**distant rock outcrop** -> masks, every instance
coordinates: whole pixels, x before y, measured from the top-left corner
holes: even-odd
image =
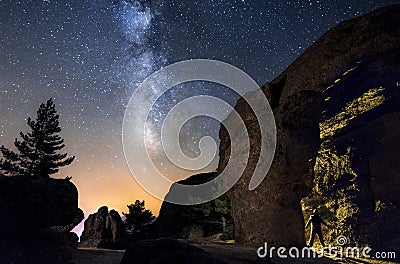
[[[154,229],[151,235],[153,237],[169,237],[186,239],[194,242],[198,242],[206,236],[216,235],[214,234],[222,233],[229,228],[233,226],[233,221],[230,212],[230,208],[229,199],[224,195],[216,200],[200,205],[181,205],[173,204],[164,201],[162,204],[159,215],[156,219]],[[216,172],[212,172],[210,173],[203,173],[191,176],[184,180],[179,181],[178,184],[189,185],[201,184],[216,178]],[[173,185],[167,195],[173,195]]]
[[[324,218],[329,218],[335,227],[326,234],[326,239],[333,244],[338,234],[348,236],[349,244],[358,245],[370,244],[375,248],[400,249],[400,197],[398,193],[400,189],[399,173],[400,169],[400,107],[400,5],[393,5],[342,23],[327,32],[279,76],[270,83],[265,84],[262,88],[270,103],[276,120],[277,132],[277,149],[271,168],[261,185],[254,191],[248,191],[248,184],[258,160],[260,131],[252,112],[243,99],[239,100],[235,108],[244,119],[248,128],[252,150],[248,164],[240,180],[228,194],[231,202],[237,240],[249,244],[259,245],[265,242],[272,246],[301,246],[305,244],[304,229],[304,218],[309,216],[308,209],[319,207]],[[221,126],[220,161],[218,171],[223,171],[229,159],[230,141],[227,131]]]
[[[118,212],[114,210],[108,211],[108,206],[103,206],[98,209],[97,213],[92,214],[86,219],[84,225],[84,229],[81,238],[80,247],[101,248],[108,248],[113,249],[122,248],[127,244],[126,238],[126,234],[123,222]]]
[[[77,244],[78,238],[75,234],[68,232],[83,219],[83,213],[78,207],[78,193],[76,187],[69,181],[61,179],[54,179],[42,177],[32,177],[22,176],[8,177],[0,176],[0,212],[2,212],[0,219],[0,245],[1,259],[2,263],[65,263],[70,256],[70,249]]]
[[[121,263],[122,264],[129,264],[134,263],[138,264],[157,263],[176,263],[201,264],[205,263],[214,264],[220,264],[227,263],[213,257],[201,249],[182,241],[170,238],[162,238],[155,240],[144,240],[135,242],[130,245],[126,251]]]

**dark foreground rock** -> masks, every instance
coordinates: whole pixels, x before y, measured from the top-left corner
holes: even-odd
[[[123,222],[118,212],[114,210],[108,211],[108,206],[103,206],[98,209],[97,213],[91,214],[85,221],[84,226],[84,230],[81,237],[80,247],[99,248],[119,249],[127,246],[127,239],[125,230]]]
[[[248,185],[257,162],[260,150],[260,131],[254,115],[243,99],[239,100],[235,108],[246,122],[249,133],[252,150],[247,166],[240,180],[228,194],[231,201],[237,241],[260,246],[265,242],[274,246],[301,246],[305,245],[304,228],[304,218],[309,216],[308,209],[321,208],[323,218],[328,218],[334,227],[329,231],[325,230],[327,241],[334,243],[337,236],[342,234],[348,237],[350,245],[370,245],[375,248],[400,249],[400,199],[399,193],[400,150],[400,121],[399,117],[400,59],[399,55],[400,41],[400,5],[394,5],[342,23],[325,34],[279,76],[270,83],[265,84],[262,88],[270,103],[275,117],[277,130],[277,148],[272,166],[265,179],[255,191],[248,191]],[[220,134],[220,161],[218,171],[222,172],[230,158],[230,137],[222,126]]]
[[[191,245],[186,242],[170,238],[162,238],[155,240],[143,240],[132,243],[126,251],[121,263],[122,264],[129,264],[133,263],[138,264],[152,264],[161,263],[190,264],[203,264],[205,263],[216,264],[226,263],[213,257],[200,248]]]
[[[27,177],[23,176],[9,177],[0,176],[0,210],[2,214],[0,218],[0,263],[66,263],[69,261],[71,248],[77,244],[77,235],[68,232],[83,219],[83,213],[78,207],[78,193],[76,187],[68,180],[37,177]]]

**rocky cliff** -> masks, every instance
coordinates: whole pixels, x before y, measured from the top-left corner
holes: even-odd
[[[84,225],[84,229],[81,238],[80,247],[99,248],[108,248],[113,249],[120,248],[124,248],[126,243],[126,235],[122,219],[117,211],[113,210],[108,211],[108,206],[101,206],[96,213],[92,214],[86,219]]]
[[[325,98],[322,108],[323,115],[320,124],[320,136],[322,141],[317,154],[313,172],[312,194],[302,200],[304,216],[313,208],[319,207],[329,221],[334,223],[335,227],[327,232],[327,239],[333,242],[335,238],[341,235],[345,235],[351,244],[360,246],[365,245],[372,245],[374,249],[386,250],[399,248],[400,242],[400,228],[398,224],[400,220],[400,178],[398,173],[400,168],[398,161],[400,154],[400,115],[399,111],[400,95],[400,49],[398,49],[363,58],[346,71],[324,92]]]
[[[399,208],[400,200],[398,193],[400,189],[399,174],[400,168],[399,135],[400,121],[399,117],[400,59],[400,5],[393,5],[342,23],[327,32],[274,80],[261,88],[269,101],[275,117],[277,132],[277,147],[274,160],[270,170],[261,185],[253,191],[248,191],[248,185],[257,162],[260,146],[260,131],[253,113],[243,99],[239,100],[235,108],[244,120],[248,129],[252,151],[246,168],[240,180],[228,193],[231,202],[237,241],[257,245],[267,242],[271,245],[301,246],[305,244],[304,229],[304,218],[309,217],[309,209],[319,207],[323,212],[323,217],[328,218],[335,227],[325,237],[331,242],[340,234],[348,236],[350,244],[366,244],[377,246],[382,242],[384,247],[399,248],[400,220]],[[218,171],[222,171],[229,160],[230,142],[228,133],[222,125],[220,132],[220,160]]]
[[[76,234],[68,232],[83,219],[83,213],[78,207],[78,193],[76,188],[69,180],[38,177],[27,177],[23,176],[13,177],[0,176],[0,241],[1,263],[64,263],[68,261],[71,247],[76,245],[78,241]]]

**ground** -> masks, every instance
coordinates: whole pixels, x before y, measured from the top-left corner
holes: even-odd
[[[125,250],[111,250],[103,249],[83,248],[79,248],[73,252],[73,263],[76,264],[118,264],[120,263],[125,252]]]
[[[236,264],[243,264],[254,263],[257,256],[257,248],[255,247],[234,244],[212,243],[205,243],[196,245],[212,255],[229,263]],[[73,264],[119,264],[124,254],[125,250],[90,249],[92,248],[81,248],[74,251],[73,256]],[[278,264],[301,263],[340,263],[363,264],[392,264],[396,262],[390,262],[359,259],[338,259],[334,260],[326,258],[322,258],[320,259],[300,259],[296,262],[291,259],[273,259],[274,263]]]

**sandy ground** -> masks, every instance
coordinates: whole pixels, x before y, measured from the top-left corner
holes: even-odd
[[[72,260],[74,264],[119,264],[121,261],[124,254],[125,250],[113,250],[101,249],[83,248],[79,248],[73,252],[73,258]]]
[[[216,257],[229,263],[236,264],[241,264],[254,263],[257,257],[256,248],[248,246],[230,244],[216,243],[210,243],[206,244],[195,245],[200,248],[201,248],[210,254]]]
[[[209,244],[199,245],[195,245],[203,249],[212,255],[216,257],[229,263],[236,264],[242,264],[255,263],[257,256],[257,248],[255,247],[239,245],[232,244],[210,243]],[[321,258],[319,259],[300,259],[296,260],[292,259],[273,259],[273,262],[277,264],[302,263],[328,263],[326,264],[335,263],[339,262],[326,258]]]
[[[228,263],[237,264],[243,264],[254,263],[257,257],[256,248],[254,247],[232,244],[213,243],[209,243],[205,244],[200,244],[195,246],[201,248],[210,254]],[[113,250],[99,249],[81,248],[74,251],[73,256],[73,264],[119,264],[124,254],[125,250]],[[367,264],[369,263],[376,264],[391,264],[396,262],[393,262],[368,260],[354,259],[338,259],[334,260],[327,258],[322,258],[318,259],[300,259],[296,260],[290,259],[273,259],[273,262],[277,264],[302,263],[328,263],[326,264],[335,263]]]
[[[242,264],[253,263],[256,258],[256,251],[254,247],[241,246],[225,244],[213,243],[197,245],[195,245],[204,250],[210,254],[229,263],[238,264]],[[103,249],[83,248],[79,248],[73,252],[73,258],[72,260],[74,264],[119,264],[124,254],[125,250],[111,250]]]

